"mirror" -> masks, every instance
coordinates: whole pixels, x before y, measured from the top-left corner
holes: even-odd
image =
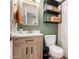
[[[24,24],[27,25],[33,25],[38,26],[38,12],[39,4],[35,2],[27,2],[29,1],[25,2],[22,4],[23,8],[24,20]]]

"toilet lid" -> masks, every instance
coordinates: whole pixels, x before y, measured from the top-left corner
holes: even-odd
[[[50,50],[49,51],[53,53],[53,52],[56,53],[63,53],[63,49],[61,47],[55,46],[50,46],[49,48]]]

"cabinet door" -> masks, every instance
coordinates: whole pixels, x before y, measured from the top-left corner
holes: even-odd
[[[37,53],[38,59],[42,59],[43,55],[43,48],[41,47],[43,47],[41,43],[38,43],[37,49]]]
[[[30,59],[42,59],[43,53],[43,43],[42,38],[41,40],[38,36],[38,38],[34,38],[34,41],[32,42],[30,42]]]
[[[37,45],[35,42],[34,44],[30,44],[30,59],[42,59],[42,54],[43,52],[41,46],[42,48],[41,44],[37,43]]]
[[[38,47],[34,44],[30,44],[30,59],[38,59],[37,56],[37,51],[36,47]]]
[[[20,45],[18,44],[14,44],[13,47],[13,59],[23,59],[23,47],[20,43]]]
[[[37,54],[37,59],[42,59],[43,57],[43,38],[42,37],[38,37],[37,40],[36,44]]]

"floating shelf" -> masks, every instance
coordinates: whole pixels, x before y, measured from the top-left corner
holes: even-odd
[[[55,19],[53,19],[49,17],[54,16],[58,17],[59,14],[63,15],[62,14],[62,13],[59,9],[58,11],[58,6],[64,2],[66,0],[61,0],[63,1],[59,2],[56,0],[44,0],[44,23],[61,23],[62,22],[62,18],[60,19],[53,18]],[[50,8],[50,5],[48,9],[46,4],[52,5],[51,6]],[[53,8],[56,7],[57,7],[57,9]],[[52,7],[53,6],[55,7]]]
[[[44,23],[60,23],[62,22],[58,22],[48,21],[44,21]]]
[[[45,0],[44,3],[47,3],[51,5],[58,6],[65,1],[66,0],[64,0],[61,2],[59,2],[55,0]]]
[[[55,10],[50,10],[46,9],[44,12],[44,13],[53,14],[57,15],[61,14],[61,12],[53,11]]]

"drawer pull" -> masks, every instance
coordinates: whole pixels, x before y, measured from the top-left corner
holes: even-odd
[[[27,42],[34,41],[32,40],[24,40]]]

